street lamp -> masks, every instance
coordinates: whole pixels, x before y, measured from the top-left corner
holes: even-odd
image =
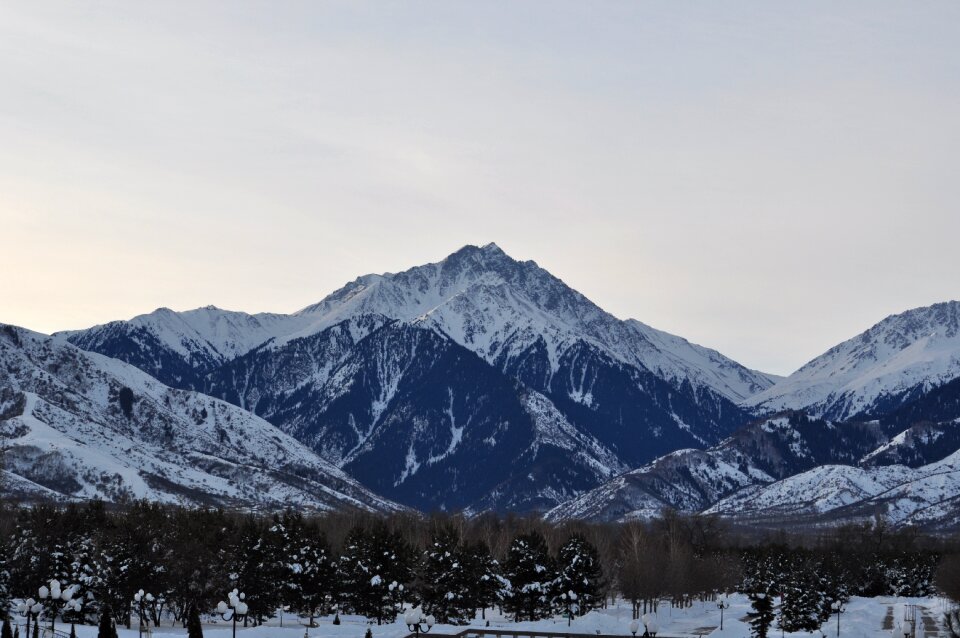
[[[650,636],[651,638],[655,637],[658,630],[658,626],[657,621],[655,616],[651,616],[647,614],[643,614],[642,619],[645,629],[645,634]]]
[[[409,630],[417,636],[421,633],[428,633],[432,628],[435,623],[435,619],[433,615],[428,615],[424,617],[422,609],[418,607],[410,610],[404,614],[404,620]]]
[[[840,600],[835,600],[831,605],[832,612],[837,614],[837,635],[839,638],[840,632],[840,615],[846,611],[842,604]]]
[[[633,636],[636,636],[636,634],[639,629],[640,624],[638,619],[634,619],[630,622],[629,629]]]
[[[724,611],[730,607],[730,604],[726,596],[722,596],[717,603],[717,607],[719,608],[721,615],[720,630],[723,631],[723,625]]]
[[[61,583],[55,579],[51,579],[49,588],[46,586],[41,586],[38,590],[38,598],[40,602],[49,600],[51,604],[51,632],[53,633],[55,629],[55,621],[57,613],[57,605],[59,601],[63,602],[63,612],[70,611],[74,611],[79,612],[82,607],[82,601],[72,598],[77,589],[76,585],[70,587],[66,589],[61,589]]]
[[[141,638],[144,633],[149,633],[149,619],[146,615],[146,608],[148,607],[153,611],[153,604],[155,600],[151,593],[145,593],[142,588],[134,596],[134,600],[137,606],[139,618],[139,634]]]
[[[26,618],[26,633],[25,638],[31,638],[30,636],[31,618],[34,622],[38,622],[38,617],[43,608],[42,604],[36,601],[32,598],[29,598],[25,601],[20,603],[17,607],[17,611],[19,615]]]
[[[248,606],[244,601],[245,597],[245,593],[238,593],[237,589],[234,590],[228,594],[228,602],[220,601],[217,607],[217,611],[224,620],[232,620],[233,638],[236,638],[236,626],[238,619],[244,619],[248,611]]]

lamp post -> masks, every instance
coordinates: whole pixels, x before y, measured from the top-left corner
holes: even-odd
[[[38,617],[43,608],[42,604],[36,601],[32,598],[29,598],[25,601],[20,603],[17,607],[17,611],[19,615],[26,618],[26,633],[25,638],[30,638],[31,618],[34,622],[38,622]]]
[[[421,608],[414,608],[405,613],[404,617],[404,621],[410,631],[417,636],[421,633],[428,633],[432,628],[435,623],[435,619],[433,615],[424,616]]]
[[[629,629],[632,635],[635,637],[640,625],[639,620],[634,619],[630,621]]]
[[[840,616],[845,610],[840,600],[835,600],[831,605],[831,610],[837,614],[837,635],[839,638],[840,632]]]
[[[238,593],[237,589],[234,590],[228,594],[228,602],[220,601],[217,607],[217,611],[224,620],[232,621],[233,638],[236,638],[236,626],[238,619],[242,619],[246,617],[248,610],[248,606],[244,601],[245,597],[245,593]]]
[[[723,629],[724,611],[730,607],[730,604],[726,596],[722,596],[717,603],[717,607],[719,608],[721,615],[720,628],[721,632]]]
[[[645,630],[645,635],[649,635],[651,638],[655,637],[658,630],[658,624],[655,616],[652,616],[648,614],[643,614],[642,619]]]
[[[139,617],[139,636],[142,638],[144,633],[149,633],[149,618],[146,612],[147,607],[153,608],[154,598],[151,593],[146,593],[141,588],[134,596],[134,602],[136,603]]]
[[[49,600],[51,604],[51,632],[55,632],[55,623],[57,612],[57,605],[60,601],[64,602],[62,611],[75,611],[79,612],[82,606],[82,601],[73,599],[73,596],[77,589],[76,585],[63,590],[61,584],[57,579],[51,579],[49,588],[46,586],[41,586],[38,590],[38,599],[41,603],[46,600]]]

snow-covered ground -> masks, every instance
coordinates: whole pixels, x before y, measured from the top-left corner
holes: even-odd
[[[931,638],[937,636],[941,618],[950,603],[938,598],[907,598],[880,597],[850,599],[841,618],[840,635],[844,638],[900,638],[904,633],[902,622],[907,605],[919,605],[920,611],[917,638]],[[715,638],[745,638],[751,634],[745,617],[750,607],[746,596],[736,595],[730,597],[730,608],[724,612],[724,629],[719,630],[720,612],[714,602],[695,602],[692,607],[679,610],[663,603],[656,615],[660,636],[711,636]],[[369,626],[375,638],[401,638],[409,633],[401,618],[389,625],[370,625],[362,617],[342,615],[340,625],[333,625],[331,616],[320,618],[318,627],[307,629],[304,620],[288,614],[282,620],[275,618],[262,627],[238,628],[238,634],[244,638],[301,638],[307,633],[310,638],[361,638]],[[630,604],[622,602],[574,620],[568,630],[566,620],[560,617],[534,622],[513,623],[488,609],[487,615],[491,628],[589,634],[599,634],[630,636]],[[230,638],[231,623],[221,622],[204,624],[204,635],[210,638]],[[818,632],[781,635],[807,638],[811,636],[837,636],[837,627],[835,614]],[[159,638],[166,636],[182,638],[187,630],[164,623],[164,628],[154,629],[153,636]],[[462,632],[467,627],[436,625],[430,634],[450,634]],[[97,628],[92,626],[77,626],[78,638],[96,638]],[[137,631],[119,627],[119,638],[137,638]],[[782,634],[775,622],[770,632],[771,638]],[[486,625],[479,617],[471,626],[480,628]]]

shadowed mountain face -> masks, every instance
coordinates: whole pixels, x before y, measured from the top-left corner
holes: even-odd
[[[247,315],[206,308],[179,314],[166,310],[65,335],[72,343],[127,361],[176,386],[200,390],[258,414],[378,492],[421,509],[543,509],[580,493],[620,472],[681,447],[713,445],[747,420],[735,402],[770,386],[774,378],[747,369],[717,353],[637,322],[618,320],[532,262],[516,262],[493,244],[480,248],[469,246],[440,261],[400,273],[363,276],[316,304],[291,315]]]
[[[437,331],[415,324],[364,315],[274,348],[262,348],[234,360],[208,377],[205,391],[255,411],[377,491],[403,503],[425,509],[542,509],[579,493],[634,465],[679,447],[717,440],[744,416],[729,401],[705,389],[673,385],[646,371],[612,360],[591,344],[574,344],[562,356],[548,383],[524,383],[524,377],[509,375]]]

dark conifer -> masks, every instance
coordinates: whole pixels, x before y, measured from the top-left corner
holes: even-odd
[[[513,615],[515,621],[528,620],[533,621],[548,617],[551,612],[551,604],[554,594],[553,586],[556,576],[544,537],[538,531],[517,536],[510,545],[505,566],[505,576],[511,585],[509,594],[504,602],[504,609]]]
[[[757,638],[767,638],[768,632],[771,625],[775,618],[773,603],[773,599],[770,595],[760,592],[749,595],[752,606],[752,611],[747,614],[748,621],[751,627],[751,635]]]
[[[188,634],[188,638],[203,638],[202,626],[200,618],[199,607],[197,604],[191,604],[187,625]]]
[[[557,578],[555,584],[555,608],[561,612],[569,611],[582,616],[602,603],[601,589],[602,585],[602,573],[597,549],[581,535],[572,535],[559,550],[557,560]]]

